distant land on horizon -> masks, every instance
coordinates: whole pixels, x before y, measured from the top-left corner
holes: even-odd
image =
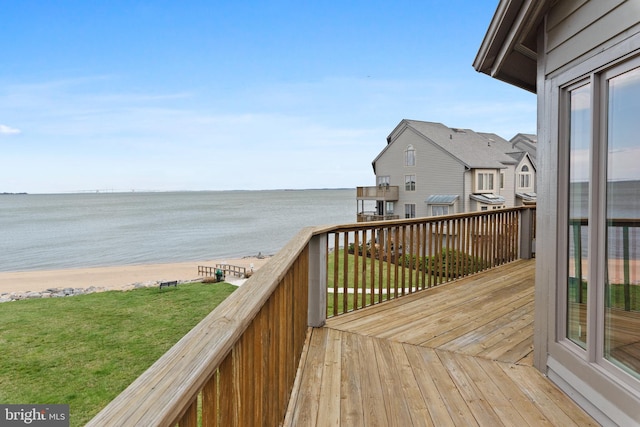
[[[242,189],[220,190],[162,190],[140,189],[121,190],[115,189],[74,190],[72,191],[67,191],[44,193],[10,192],[1,192],[0,195],[29,195],[27,194],[40,195],[69,194],[105,194],[128,193],[149,193],[196,192],[237,192],[270,191],[321,191],[344,190],[355,190],[355,187],[338,187],[334,188],[327,187],[323,188],[309,188],[297,189],[289,188],[267,189]]]

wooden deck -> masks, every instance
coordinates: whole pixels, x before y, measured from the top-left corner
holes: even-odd
[[[286,426],[502,426],[584,426],[599,425],[532,366],[533,322],[534,261],[519,261],[467,278],[392,301],[330,319],[324,328],[313,329],[309,336],[285,421]]]

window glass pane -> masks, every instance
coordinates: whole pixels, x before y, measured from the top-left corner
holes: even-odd
[[[406,149],[405,154],[405,166],[415,166],[415,149],[411,145]]]
[[[387,214],[393,214],[394,212],[394,202],[386,202],[387,204],[386,203]]]
[[[406,175],[405,178],[405,190],[408,191],[415,191],[415,175]]]
[[[640,279],[639,272],[640,255],[638,247],[640,240],[640,143],[638,135],[640,128],[638,121],[640,114],[640,69],[635,69],[609,80],[608,85],[608,134],[607,167],[607,223],[605,290],[605,302],[604,356],[625,371],[640,379]]]
[[[415,204],[405,204],[405,218],[415,218]]]
[[[590,85],[585,85],[570,92],[570,118],[569,157],[568,240],[569,244],[568,253],[567,310],[567,337],[581,347],[586,349],[587,335],[586,321],[587,313],[587,263],[588,259],[587,242],[589,182],[589,172],[591,129],[591,105]]]

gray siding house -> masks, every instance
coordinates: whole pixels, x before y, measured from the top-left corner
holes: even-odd
[[[400,122],[387,138],[387,145],[372,162],[374,172],[376,176],[376,187],[359,187],[357,195],[359,204],[359,221],[421,217],[475,211],[490,210],[535,202],[535,165],[527,152],[514,149],[511,143],[494,134],[477,133],[469,129],[448,128],[444,124],[405,119]],[[376,201],[372,211],[366,212],[365,201]]]
[[[603,425],[640,426],[640,225],[640,100],[640,0],[543,0],[537,1],[501,0],[473,64],[477,71],[538,94],[537,158],[538,176],[536,286],[534,341],[534,365]]]

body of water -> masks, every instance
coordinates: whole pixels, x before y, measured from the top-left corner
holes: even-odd
[[[21,271],[134,264],[177,262],[238,257],[258,254],[271,255],[277,253],[302,227],[356,222],[356,205],[355,190],[295,190],[197,192],[99,193],[32,195],[0,195],[0,271]]]

